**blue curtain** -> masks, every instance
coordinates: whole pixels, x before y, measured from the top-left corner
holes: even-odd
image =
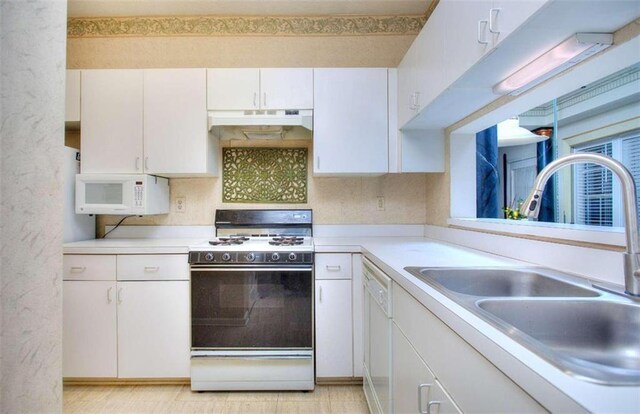
[[[545,186],[542,197],[540,212],[538,218],[539,221],[548,222],[555,222],[555,210],[554,206],[555,202],[554,180],[550,179]],[[552,143],[552,138],[551,138],[544,141],[537,143],[537,171],[538,173],[548,164],[553,160]]]
[[[493,126],[476,134],[476,170],[477,218],[501,218],[504,216],[499,207],[499,184],[498,161],[497,126]]]

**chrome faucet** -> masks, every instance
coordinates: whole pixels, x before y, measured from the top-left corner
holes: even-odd
[[[559,158],[548,164],[537,176],[532,190],[520,209],[520,213],[528,218],[536,220],[539,214],[543,189],[553,174],[563,167],[574,164],[591,163],[604,167],[616,174],[621,181],[624,207],[626,242],[626,251],[624,255],[625,289],[626,293],[635,296],[640,296],[640,245],[638,229],[636,198],[636,189],[632,175],[624,165],[618,161],[605,155],[590,153],[576,153]]]

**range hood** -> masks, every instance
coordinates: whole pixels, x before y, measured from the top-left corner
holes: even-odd
[[[214,135],[221,139],[257,140],[274,139],[280,140],[284,139],[291,140],[311,139],[313,126],[313,110],[308,110],[217,110],[208,112],[208,127]]]

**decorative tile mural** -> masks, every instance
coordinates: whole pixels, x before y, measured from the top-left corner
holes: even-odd
[[[252,147],[250,148],[223,148],[223,176],[222,201],[233,203],[307,203],[307,148],[258,148]]]

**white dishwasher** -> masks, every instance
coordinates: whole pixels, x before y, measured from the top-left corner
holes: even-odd
[[[364,391],[371,413],[391,414],[392,410],[391,367],[391,355],[392,311],[391,294],[392,280],[370,261],[364,257],[363,262],[363,283],[364,315],[363,319],[364,347]]]

